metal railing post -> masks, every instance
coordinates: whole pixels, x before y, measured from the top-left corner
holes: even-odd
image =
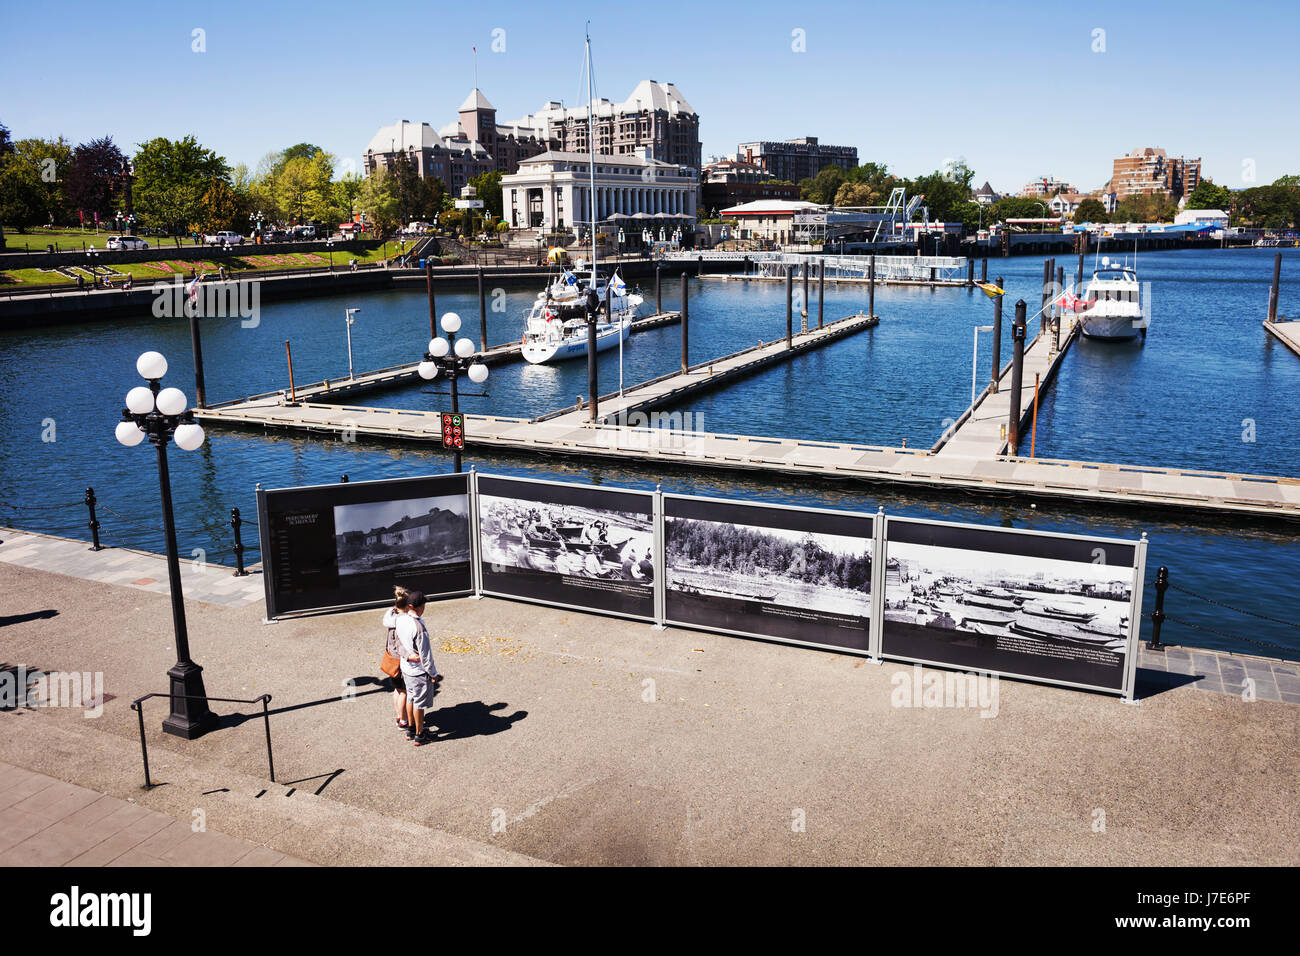
[[[1148,650],[1163,652],[1167,646],[1161,642],[1160,635],[1162,625],[1166,617],[1164,610],[1164,603],[1165,593],[1169,585],[1167,566],[1161,566],[1157,571],[1155,584],[1156,594],[1155,607],[1151,615],[1152,625],[1152,633],[1151,640],[1148,645]]]
[[[93,487],[87,487],[85,494],[85,502],[89,511],[89,521],[88,526],[92,536],[92,544],[91,551],[98,551],[103,549],[99,539],[99,530],[100,526],[96,514],[96,498]]]
[[[266,739],[268,751],[268,760],[270,780],[275,783],[275,776],[269,718],[269,707],[270,695],[263,695],[262,698]]]
[[[145,779],[145,785],[144,789],[151,789],[152,785],[150,777],[149,766],[147,754],[147,747],[143,717],[143,711],[141,702],[137,701],[132,704],[132,708],[136,710],[139,720],[139,728]]]
[[[234,540],[233,550],[236,558],[237,566],[233,576],[246,576],[249,572],[245,569],[243,556],[245,548],[242,542],[241,529],[242,521],[239,508],[232,508],[230,524],[233,530]]]

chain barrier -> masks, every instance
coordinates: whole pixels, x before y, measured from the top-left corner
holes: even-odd
[[[1273,648],[1294,653],[1296,648],[1271,642],[1226,632],[1204,625],[1182,619],[1166,614],[1166,621],[1217,635],[1228,639],[1241,641],[1264,647]]]
[[[1266,615],[1232,606],[1196,593],[1171,582],[1168,586],[1173,589],[1207,603],[1245,615],[1300,630],[1300,623],[1293,622],[1275,618]]]

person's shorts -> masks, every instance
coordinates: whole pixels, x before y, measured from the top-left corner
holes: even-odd
[[[403,674],[409,703],[413,708],[424,709],[432,706],[433,692],[432,684],[428,674],[423,671],[415,675]]]

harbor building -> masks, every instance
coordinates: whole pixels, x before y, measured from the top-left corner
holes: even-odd
[[[1161,195],[1176,200],[1184,199],[1197,187],[1201,177],[1201,159],[1170,158],[1164,149],[1146,147],[1133,150],[1125,156],[1114,159],[1110,190],[1114,192],[1119,202],[1132,195]]]
[[[363,155],[363,167],[367,178],[381,168],[391,171],[399,155],[405,155],[421,178],[438,177],[453,190],[461,189],[473,177],[496,168],[495,161],[482,144],[462,139],[445,139],[428,124],[401,120],[393,124],[381,127],[369,143]]]
[[[646,146],[639,155],[596,155],[594,182],[597,220],[606,225],[622,225],[638,231],[642,227],[670,227],[693,225],[697,212],[698,173],[688,165],[667,163],[652,156],[652,147]],[[511,227],[552,230],[577,229],[590,223],[590,156],[585,152],[553,150],[521,161],[517,172],[502,177],[503,215]]]
[[[760,141],[743,143],[738,146],[737,159],[760,167],[777,179],[797,183],[803,179],[815,177],[824,167],[835,165],[848,172],[858,166],[858,152],[856,147],[820,144],[817,137],[803,137],[781,141]]]
[[[701,207],[707,214],[714,215],[716,211],[748,202],[766,199],[795,200],[799,199],[799,188],[795,183],[779,179],[756,164],[732,159],[722,159],[706,163],[701,172]]]
[[[736,239],[758,239],[783,244],[793,241],[796,216],[825,213],[828,207],[801,200],[777,200],[773,199],[750,202],[721,210],[721,219],[733,225],[732,234]]]

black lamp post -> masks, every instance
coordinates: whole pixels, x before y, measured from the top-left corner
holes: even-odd
[[[115,432],[118,442],[131,448],[147,438],[157,449],[160,490],[166,540],[169,581],[177,661],[169,671],[171,702],[170,714],[163,722],[163,731],[193,740],[214,728],[216,718],[208,708],[201,667],[190,659],[167,457],[167,443],[170,438],[183,450],[191,451],[200,447],[204,440],[203,430],[194,420],[184,393],[175,388],[161,388],[160,381],[167,369],[166,358],[157,352],[151,351],[140,355],[136,369],[150,384],[133,388],[126,395],[126,406]]]
[[[458,380],[461,370],[465,371],[472,382],[480,384],[488,379],[488,367],[475,359],[476,348],[472,340],[464,337],[456,339],[454,345],[449,341],[461,328],[462,322],[458,314],[451,312],[442,315],[440,323],[447,337],[436,337],[429,340],[428,349],[418,367],[418,373],[423,380],[432,381],[440,370],[447,376],[450,382],[451,412],[458,415]],[[459,474],[462,470],[462,456],[459,449],[453,450],[455,472]]]

